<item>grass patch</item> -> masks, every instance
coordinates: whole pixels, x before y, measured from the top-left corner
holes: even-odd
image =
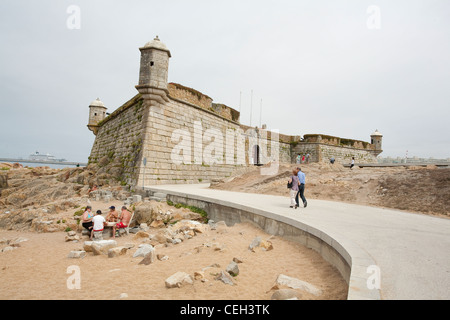
[[[208,218],[207,213],[206,211],[202,209],[197,207],[184,204],[180,203],[174,204],[172,201],[168,200],[167,199],[166,203],[171,206],[173,206],[176,208],[185,208],[195,213],[197,213],[202,217],[203,223],[208,223]]]
[[[82,215],[86,209],[86,207],[82,207],[81,209],[77,210],[74,214],[74,216],[82,216]]]

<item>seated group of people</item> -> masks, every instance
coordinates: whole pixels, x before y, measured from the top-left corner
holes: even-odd
[[[113,236],[111,237],[115,238],[116,234],[116,230],[125,228],[129,225],[131,218],[131,214],[129,210],[124,206],[123,206],[120,214],[116,211],[114,205],[109,208],[110,210],[105,219],[102,215],[101,210],[97,210],[95,215],[93,214],[91,206],[87,206],[85,211],[82,216],[82,226],[87,229],[90,233],[90,240],[92,240],[95,233],[99,233],[103,231],[108,222],[114,222],[112,228]]]

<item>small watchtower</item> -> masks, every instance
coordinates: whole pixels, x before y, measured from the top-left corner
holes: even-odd
[[[151,42],[146,43],[144,47],[138,48],[141,52],[141,56],[139,78],[139,82],[136,88],[145,99],[154,99],[161,103],[168,101],[168,73],[169,59],[172,55],[164,43],[163,44],[157,36]]]
[[[102,101],[98,98],[96,100],[92,102],[89,106],[89,121],[87,127],[88,125],[89,130],[93,131],[94,135],[97,135],[98,127],[98,123],[102,121],[102,120],[106,118],[106,111],[107,109]]]
[[[382,140],[383,136],[377,129],[375,132],[371,134],[371,145],[372,143],[375,147],[375,155],[378,156],[382,151]]]

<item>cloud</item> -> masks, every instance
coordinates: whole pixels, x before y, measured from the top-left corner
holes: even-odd
[[[250,93],[253,89],[252,125],[259,124],[260,103],[262,98],[262,122],[287,134],[321,133],[370,141],[370,134],[377,128],[384,134],[384,156],[398,156],[408,149],[411,156],[450,158],[450,137],[448,133],[450,68],[449,21],[445,15],[450,7],[447,1],[395,1],[377,1],[381,16],[381,30],[369,30],[366,24],[371,1],[328,1],[319,3],[308,1],[231,1],[223,2],[201,1],[48,1],[4,1],[0,5],[0,34],[4,44],[0,50],[0,90],[3,122],[0,131],[1,156],[26,156],[37,149],[76,161],[87,161],[94,137],[86,128],[89,102],[99,97],[111,112],[136,94],[139,66],[139,48],[157,34],[172,52],[168,80],[194,88],[212,97],[216,101],[238,109],[241,96],[241,123],[250,124]],[[81,30],[70,30],[66,28],[67,7],[74,4],[81,8]]]

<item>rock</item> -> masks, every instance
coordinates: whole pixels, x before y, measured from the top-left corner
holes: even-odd
[[[136,206],[134,218],[137,224],[145,223],[149,225],[155,220],[156,220],[159,215],[159,211],[162,210],[162,204],[155,201],[151,201],[149,202],[145,202],[140,204]]]
[[[153,220],[150,225],[150,227],[155,228],[160,228],[165,227],[165,223],[161,220],[160,220],[156,219],[158,220]]]
[[[10,246],[19,246],[20,243],[28,241],[28,239],[22,237],[18,237],[18,238],[13,239],[8,242]]]
[[[200,271],[196,271],[195,273],[194,271],[194,280],[200,280],[204,279],[204,272]]]
[[[141,244],[136,251],[133,256],[133,258],[140,257],[145,257],[148,253],[156,251],[152,245],[148,244]]]
[[[168,243],[172,243],[172,237],[167,234],[167,230],[164,230],[160,231],[155,235],[151,238],[152,242],[154,242],[162,244]]]
[[[260,246],[262,240],[261,237],[257,236],[259,237],[255,237],[249,246],[249,250],[255,251],[254,250],[255,248],[259,246]]]
[[[166,255],[161,254],[157,254],[157,259],[161,261],[164,261],[169,259],[170,258]]]
[[[138,231],[134,236],[135,241],[137,239],[144,238],[148,238],[151,236],[146,232],[142,231]]]
[[[239,268],[236,262],[232,261],[227,267],[226,270],[230,275],[234,277],[238,275],[239,273]]]
[[[15,249],[16,249],[16,247],[8,246],[4,248],[3,248],[1,252],[5,252],[12,251]]]
[[[281,274],[277,277],[276,284],[281,285],[287,286],[293,289],[299,289],[303,291],[305,291],[312,294],[316,296],[320,296],[324,292],[313,285],[307,282],[291,277]]]
[[[140,195],[133,195],[132,198],[132,203],[135,203],[142,202],[142,196]]]
[[[232,277],[229,273],[225,271],[221,271],[221,272],[215,279],[215,280],[219,280],[226,284],[231,285],[233,286],[234,284]]]
[[[291,289],[279,289],[274,292],[271,297],[271,300],[284,300],[299,299],[303,296],[295,290]]]
[[[94,243],[93,245],[92,243],[91,249],[93,254],[96,255],[101,255],[103,254],[101,250],[101,247]]]
[[[184,241],[185,239],[185,235],[181,233],[176,235],[175,234],[174,239],[179,239],[180,241]]]
[[[196,233],[206,233],[210,230],[210,226],[206,224],[203,224],[199,223],[194,226],[193,231]]]
[[[104,254],[108,254],[108,250],[112,248],[117,247],[117,242],[114,240],[101,240],[99,241],[85,241],[83,247],[85,252],[95,252],[93,251],[93,247],[94,243],[96,245],[96,249]]]
[[[124,299],[128,298],[128,294],[127,293],[124,293],[120,294],[121,295],[117,298],[120,299]]]
[[[273,245],[272,244],[270,241],[262,240],[260,244],[260,248],[261,247],[267,251],[269,251],[273,249]]]
[[[225,248],[224,244],[215,243],[214,242],[211,246],[214,251],[221,251]]]
[[[233,260],[235,263],[243,263],[243,260],[240,258],[234,257]]]
[[[19,169],[23,168],[23,165],[19,163],[13,163],[13,169]]]
[[[134,227],[129,229],[129,233],[135,234],[139,232],[140,231],[144,231],[146,230],[142,230],[138,227]]]
[[[80,239],[80,238],[75,231],[69,231],[66,236],[65,238],[65,242],[74,241],[79,241]]]
[[[147,253],[142,261],[139,262],[139,264],[149,265],[150,264],[154,262],[156,258],[155,258],[156,256],[154,248],[153,249],[153,250]]]
[[[200,222],[193,220],[181,220],[171,226],[171,230],[176,233],[190,231],[192,231],[197,228],[200,229],[202,228],[202,224]],[[195,235],[195,233],[192,234]]]
[[[78,250],[76,251],[71,251],[68,255],[67,257],[73,259],[83,259],[86,255],[86,251],[82,250]]]
[[[148,223],[141,223],[139,226],[139,228],[143,231],[147,232],[149,229],[148,225],[146,224]]]
[[[120,246],[118,247],[112,248],[108,250],[108,257],[111,258],[123,255],[125,255],[128,249],[128,248],[124,246]]]
[[[186,284],[193,284],[193,282],[192,277],[188,274],[184,272],[177,272],[165,280],[165,284],[167,288],[170,288],[181,287]]]

